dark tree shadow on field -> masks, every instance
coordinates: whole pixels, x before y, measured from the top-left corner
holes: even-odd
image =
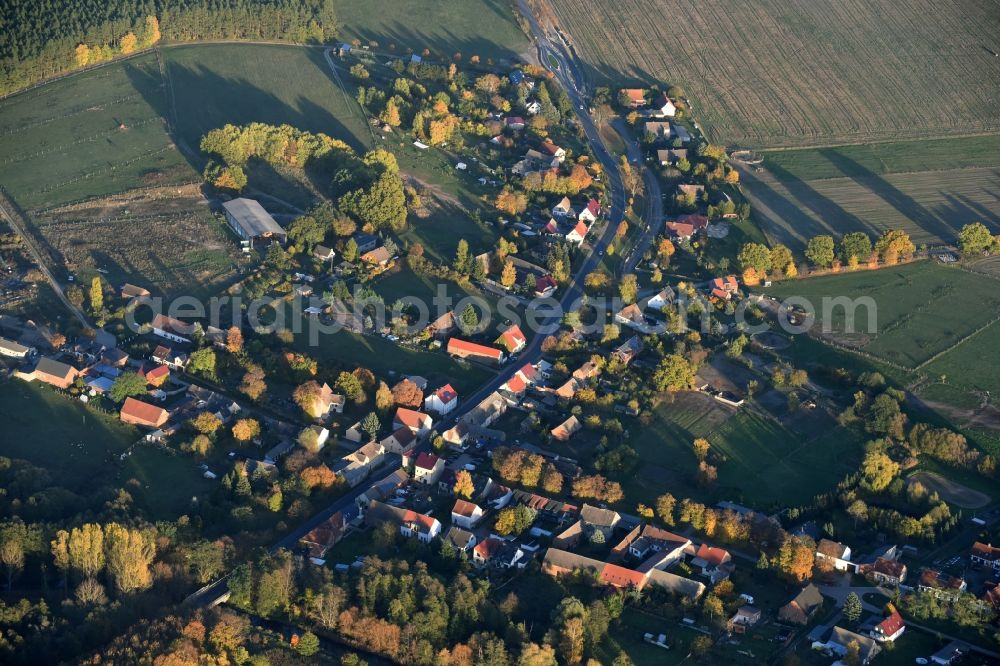
[[[113,257],[105,251],[93,248],[90,252],[91,259],[95,262],[95,267],[107,270],[108,274],[102,274],[103,278],[110,283],[112,287],[116,290],[126,282],[130,282],[136,280],[135,276],[140,272],[126,260],[125,266],[118,259]],[[157,285],[153,284],[140,285],[155,293]]]
[[[871,232],[876,232],[880,231],[877,227],[848,212],[841,206],[826,196],[820,193],[806,181],[799,178],[777,164],[768,164],[765,160],[765,167],[800,203],[811,211],[823,221],[823,225],[830,233],[839,234],[860,230]],[[829,219],[833,224],[827,223]]]
[[[973,222],[981,222],[991,229],[992,234],[1000,233],[1000,212],[996,209],[991,209],[982,203],[971,199],[964,195],[942,191],[942,195],[948,203],[938,207],[935,212],[943,219],[952,220],[952,225],[957,231],[966,224]],[[986,189],[994,198],[1000,204],[1000,197],[993,192],[1000,192],[1000,171],[993,175],[998,178],[998,189],[994,191]]]
[[[915,223],[928,235],[947,241],[951,240],[955,234],[954,230],[909,195],[901,191],[887,180],[856,161],[851,159],[835,149],[822,149],[818,152],[840,169],[843,174],[862,187],[877,195],[901,214]]]

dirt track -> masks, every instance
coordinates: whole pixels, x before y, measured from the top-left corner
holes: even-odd
[[[993,500],[988,495],[953,481],[933,472],[919,471],[910,476],[909,479],[918,481],[930,491],[938,493],[945,501],[963,508],[977,509],[987,505]]]

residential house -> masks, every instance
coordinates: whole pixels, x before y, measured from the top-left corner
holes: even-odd
[[[646,524],[637,526],[620,542],[613,548],[612,553],[615,557],[620,558],[627,554],[636,559],[645,560],[654,554],[663,554],[656,562],[658,568],[666,568],[681,560],[692,545],[690,539],[650,525]]]
[[[334,393],[331,387],[326,383],[324,383],[319,394],[316,398],[314,408],[315,412],[319,414],[319,418],[324,419],[332,413],[342,414],[346,401],[345,395]]]
[[[357,246],[359,255],[373,250],[378,246],[379,240],[377,236],[368,233],[358,232],[352,236]]]
[[[467,553],[476,545],[477,541],[475,534],[454,525],[449,528],[442,540],[458,550]]]
[[[687,214],[678,216],[676,220],[668,221],[665,226],[672,236],[681,240],[689,240],[708,226],[708,220],[706,216],[698,214]]]
[[[344,437],[346,440],[359,443],[363,441],[367,436],[361,426],[360,420],[348,428],[345,432]]]
[[[140,368],[138,374],[146,380],[151,386],[158,387],[162,386],[168,378],[171,370],[165,365],[159,365],[149,369]]]
[[[148,289],[127,283],[121,287],[120,294],[122,299],[127,300],[131,300],[139,298],[148,298],[152,295]]]
[[[394,495],[397,490],[409,484],[410,478],[405,469],[399,468],[390,473],[383,478],[374,483],[361,495],[356,498],[356,503],[359,507],[364,508],[370,507],[373,501],[382,501]]]
[[[685,197],[692,196],[696,199],[701,196],[702,196],[705,190],[704,185],[696,184],[678,184],[676,188],[677,195]]]
[[[925,568],[921,572],[917,587],[918,591],[930,593],[939,599],[954,600],[967,589],[967,584],[964,579],[946,574],[935,569]]]
[[[326,428],[317,425],[313,425],[308,429],[316,433],[317,450],[321,450],[325,445],[329,439],[330,431]]]
[[[399,526],[400,533],[407,537],[414,537],[427,544],[440,535],[442,527],[440,523],[436,518],[410,510],[396,507],[386,504],[378,500],[371,500],[365,515],[365,522],[369,525],[375,525],[384,522],[390,522]]]
[[[501,333],[500,337],[495,341],[507,349],[508,354],[515,354],[521,351],[526,345],[526,337],[519,326],[517,324],[513,324]]]
[[[471,410],[460,418],[457,424],[442,435],[445,441],[455,446],[463,444],[471,433],[487,428],[507,411],[509,404],[506,398],[498,392],[494,392],[482,401]]]
[[[402,426],[380,441],[386,452],[399,454],[401,455],[415,448],[419,442],[418,438],[409,427]]]
[[[554,428],[550,431],[551,437],[556,440],[564,442],[569,440],[571,437],[582,429],[582,425],[575,415],[570,415],[565,421]]]
[[[380,268],[386,268],[393,259],[392,255],[387,248],[381,246],[363,254],[359,257],[365,263],[376,266]]]
[[[433,426],[433,419],[428,415],[421,412],[403,407],[398,407],[393,420],[393,427],[397,429],[405,427],[409,429],[415,435],[420,438],[428,434]]]
[[[727,622],[727,632],[734,634],[742,634],[759,622],[762,617],[762,612],[760,609],[750,605],[745,605],[738,608],[736,612]]]
[[[570,217],[575,215],[575,211],[573,210],[572,205],[568,197],[563,197],[563,199],[553,207],[552,212],[553,216],[562,218],[563,217]]]
[[[41,357],[32,371],[26,373],[16,372],[15,376],[28,381],[39,381],[65,390],[69,388],[81,373],[74,367],[47,357]]]
[[[905,632],[905,623],[902,617],[898,611],[892,611],[894,612],[883,620],[871,630],[871,637],[880,642],[893,642]]]
[[[494,554],[491,564],[499,568],[511,569],[516,568],[521,569],[525,568],[530,558],[527,554],[520,546],[513,542],[503,542],[498,552]]]
[[[132,397],[127,397],[120,411],[120,420],[125,423],[151,428],[158,428],[165,424],[169,418],[169,412],[161,407],[143,402]]]
[[[667,286],[659,292],[653,296],[646,302],[645,309],[660,312],[666,307],[670,305],[674,302],[676,295],[674,291],[671,287]]]
[[[334,472],[340,476],[352,487],[356,486],[367,477],[370,473],[383,459],[385,452],[384,446],[378,442],[369,442],[353,452],[342,457],[340,461],[334,466]]]
[[[723,278],[715,278],[710,282],[709,287],[711,295],[722,300],[729,300],[737,293],[739,288],[736,276],[732,275],[728,275]]]
[[[500,365],[506,360],[506,355],[502,350],[455,338],[450,338],[448,344],[447,349],[447,353],[452,356],[463,359],[475,360],[496,365]]]
[[[983,566],[991,568],[1000,572],[1000,547],[994,547],[991,543],[984,544],[978,541],[973,544],[970,553],[970,564]]]
[[[182,344],[190,344],[191,340],[185,336],[190,335],[193,327],[190,325],[171,317],[160,314],[156,314],[151,323],[152,334]]]
[[[836,626],[832,629],[831,635],[824,647],[842,656],[847,654],[851,645],[856,644],[859,650],[858,658],[860,666],[866,666],[883,650],[873,638]]]
[[[652,104],[652,115],[659,117],[674,117],[676,113],[677,109],[673,102],[664,94],[660,93],[654,100]]]
[[[312,563],[323,566],[326,552],[342,538],[347,529],[344,513],[338,511],[325,521],[310,531],[299,540],[299,544],[307,550]]]
[[[12,340],[0,337],[0,356],[21,359],[25,358],[36,351],[33,348],[22,345]]]
[[[1000,585],[988,583],[986,583],[986,587],[981,597],[982,607],[991,606],[995,612],[1000,612]]]
[[[859,572],[880,585],[885,585],[897,587],[905,580],[907,569],[906,565],[896,560],[890,558],[878,557],[873,564],[861,565],[858,567]]]
[[[580,512],[580,517],[585,535],[589,538],[594,531],[601,531],[606,541],[612,536],[614,530],[621,520],[621,515],[616,511],[609,509],[605,509],[588,504],[584,504]]]
[[[253,241],[261,238],[274,239],[284,244],[286,232],[262,206],[255,200],[241,197],[227,202],[223,203],[226,219],[231,229],[242,239],[246,241]]]
[[[538,518],[544,520],[562,525],[577,517],[579,512],[579,507],[561,501],[552,499],[525,491],[515,490],[513,493],[512,502],[517,505],[527,506],[535,511]]]
[[[321,245],[316,245],[313,250],[313,256],[320,261],[331,261],[335,258],[336,254],[334,250],[328,247]]]
[[[168,346],[158,345],[151,354],[150,359],[155,362],[174,370],[183,371],[186,367],[189,361],[188,354],[181,352],[177,352]]]
[[[443,472],[445,467],[445,460],[432,453],[426,452],[422,452],[415,456],[414,464],[413,481],[427,485],[435,485]]]
[[[734,569],[731,555],[727,550],[701,543],[690,563],[692,567],[699,568],[702,574],[709,577],[712,582],[716,583],[729,577]]]
[[[666,166],[675,165],[681,160],[688,160],[688,149],[657,149],[657,160],[661,166]]]
[[[855,570],[856,565],[851,562],[851,549],[847,545],[824,538],[819,541],[817,545],[816,558],[817,562],[827,562],[837,571],[843,572]]]
[[[535,279],[535,296],[539,298],[546,298],[554,294],[557,288],[557,284],[554,278],[550,275],[544,275]]]
[[[629,108],[637,109],[646,106],[645,89],[627,88],[620,91],[620,96],[623,100],[627,100]]]
[[[638,335],[634,335],[612,351],[613,358],[623,365],[628,365],[644,348],[643,344]]]
[[[671,123],[658,121],[648,121],[644,123],[644,128],[643,132],[644,136],[651,137],[655,140],[666,140],[671,138],[672,134],[672,128]]]
[[[468,529],[472,529],[482,518],[484,514],[483,509],[478,505],[472,502],[461,499],[457,499],[451,513],[453,524]]]
[[[591,198],[581,212],[579,213],[578,220],[590,224],[592,224],[597,221],[601,213],[601,208],[599,202],[595,199]]]
[[[457,327],[455,322],[454,313],[450,311],[440,316],[425,329],[432,338],[439,339],[443,339],[449,336]]]
[[[527,113],[532,116],[536,115],[540,113],[542,108],[540,103],[536,100],[531,100],[527,102],[525,108]]]
[[[121,369],[126,366],[130,358],[129,354],[118,348],[107,350],[102,354],[101,362],[109,366]]]
[[[933,655],[930,660],[933,665],[940,666],[951,666],[960,662],[971,650],[968,644],[954,640]]]
[[[539,151],[548,155],[556,160],[558,164],[562,164],[566,156],[566,150],[553,143],[551,139],[548,138],[539,145]]]
[[[645,331],[648,325],[642,310],[638,304],[632,303],[622,308],[615,316],[616,323],[623,325],[636,330]]]
[[[477,566],[486,566],[491,564],[496,556],[500,551],[504,544],[503,540],[493,537],[488,537],[475,545],[472,550],[473,556],[473,563]]]
[[[810,582],[790,601],[778,610],[778,619],[783,622],[804,626],[809,623],[813,616],[823,606],[823,598],[818,588]]]
[[[458,403],[458,394],[450,384],[446,384],[425,398],[424,403],[424,409],[443,415],[447,414],[454,410]]]
[[[506,118],[504,122],[507,127],[513,130],[519,131],[524,129],[526,125],[524,118],[519,116],[511,116]]]
[[[579,220],[565,236],[565,239],[569,242],[578,245],[582,244],[589,232],[589,228],[585,222]]]

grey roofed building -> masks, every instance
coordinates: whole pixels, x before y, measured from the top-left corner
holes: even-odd
[[[454,548],[468,552],[475,544],[476,539],[473,533],[453,525],[444,536],[444,541],[450,543]]]
[[[862,664],[868,664],[882,649],[875,640],[870,637],[853,632],[838,626],[834,626],[829,641],[843,647],[846,651],[851,643],[856,643],[859,648],[859,657]]]
[[[621,518],[620,514],[610,509],[604,509],[585,503],[580,512],[580,517],[585,525],[611,530],[617,525]]]
[[[283,240],[287,233],[256,200],[241,197],[230,201],[223,204],[229,226],[242,238],[246,240],[252,240],[259,237],[279,237]]]
[[[12,340],[4,338],[0,338],[0,355],[13,357],[16,358],[22,358],[28,355],[31,349]]]
[[[694,599],[699,599],[707,587],[703,583],[674,574],[667,571],[657,569],[653,569],[648,572],[649,583],[667,591]]]

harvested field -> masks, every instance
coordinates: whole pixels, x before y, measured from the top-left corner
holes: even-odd
[[[913,0],[908,2],[849,0],[837,3],[786,2],[782,0],[735,3],[725,0],[632,0],[628,2],[581,3],[574,0],[548,0],[562,29],[571,35],[593,83],[618,85],[627,80],[670,83],[684,87],[695,106],[695,113],[713,141],[755,147],[822,145],[992,132],[1000,130],[1000,68],[987,47],[996,50],[996,35],[1000,33],[1000,17],[992,0],[949,1]]]
[[[776,169],[756,172],[741,167],[741,176],[753,208],[754,219],[773,243],[783,243],[795,250],[802,250],[810,237],[828,233],[836,237],[855,231],[865,231],[875,238],[888,228],[905,229],[916,244],[940,245],[954,243],[961,226],[979,220],[998,233],[1000,225],[1000,169],[987,167],[881,175],[870,173],[861,176],[856,168],[849,177],[802,180],[790,173]]]
[[[50,210],[36,216],[35,222],[45,242],[84,276],[103,269],[107,280],[116,285],[127,281],[142,284],[170,296],[207,288],[234,272],[239,259],[235,244],[229,239],[201,196],[197,186],[134,191],[116,196]]]
[[[910,481],[919,481],[928,491],[935,492],[945,501],[963,508],[975,509],[985,506],[991,502],[991,496],[965,486],[933,472],[919,471],[909,476]]]

